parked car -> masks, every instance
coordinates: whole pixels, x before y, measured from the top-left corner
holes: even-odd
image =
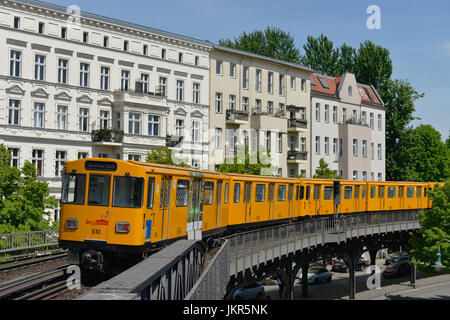
[[[256,282],[252,282],[238,289],[234,292],[232,296],[233,300],[258,300],[262,299],[265,295],[265,291],[263,286],[260,284]]]
[[[397,264],[392,264],[387,267],[384,271],[383,273],[383,277],[387,279],[390,278],[399,277],[410,274],[410,267],[411,269],[410,263],[395,263]]]
[[[332,271],[339,272],[349,272],[349,269],[344,260],[341,259],[339,260],[334,261],[332,268]],[[355,267],[355,271],[364,271],[364,270],[366,267],[366,262],[362,259],[360,259],[356,262]]]
[[[410,257],[408,253],[406,252],[393,252],[385,261],[385,265],[393,264],[398,263],[404,262],[408,262],[410,261]]]
[[[310,267],[308,270],[308,282],[309,284],[316,283],[316,284],[322,282],[331,282],[332,278],[332,273],[328,271],[329,270],[325,267],[321,267],[313,266],[315,267]],[[301,268],[297,274],[297,278],[302,279],[302,270]]]

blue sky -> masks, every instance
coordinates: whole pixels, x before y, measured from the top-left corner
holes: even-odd
[[[303,52],[303,46],[308,35],[317,36],[323,33],[338,46],[346,43],[356,48],[365,40],[369,40],[390,50],[394,68],[393,79],[406,79],[421,93],[425,93],[425,97],[417,101],[415,116],[422,119],[413,124],[430,124],[440,131],[444,139],[449,136],[450,121],[450,1],[446,0],[421,1],[417,0],[347,0],[343,1],[329,0],[316,1],[308,0],[172,0],[159,1],[129,0],[125,1],[109,0],[46,0],[62,6],[78,5],[81,10],[146,26],[217,43],[221,39],[237,37],[243,30],[249,32],[269,26],[275,26],[290,33],[296,40],[297,47]],[[369,16],[366,11],[370,5],[378,5],[381,10],[381,30],[369,30],[365,24]]]

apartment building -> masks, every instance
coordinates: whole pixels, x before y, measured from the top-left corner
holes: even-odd
[[[266,174],[294,177],[300,175],[308,176],[310,171],[309,160],[309,137],[310,81],[312,70],[304,66],[216,45],[210,53],[210,111],[209,116],[210,138],[210,170],[216,170],[220,164],[233,162],[235,153],[239,155],[242,163],[244,156],[244,150],[248,150],[251,160],[255,161],[257,152],[264,154],[269,149],[272,167]]]
[[[147,152],[153,147],[169,145],[174,148],[176,156],[197,168],[208,169],[209,63],[209,55],[212,45],[208,42],[82,12],[75,16],[66,8],[37,1],[5,0],[0,3],[0,130],[0,141],[11,150],[13,166],[22,167],[25,161],[31,161],[36,167],[39,178],[49,183],[51,194],[59,198],[61,169],[65,161],[89,157],[106,157],[127,160],[144,161]]]
[[[331,77],[316,73],[312,75],[311,88],[311,176],[314,176],[321,157],[326,161],[330,169],[334,170],[345,179],[354,180],[385,180],[385,110],[383,102],[373,86],[357,83],[354,73],[346,73],[339,77]]]

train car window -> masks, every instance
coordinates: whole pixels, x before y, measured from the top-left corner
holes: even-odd
[[[310,186],[307,186],[306,189],[306,200],[310,200]]]
[[[346,186],[344,190],[344,199],[352,199],[352,187],[350,186]]]
[[[379,186],[379,190],[378,197],[380,198],[384,198],[384,188],[383,186]]]
[[[91,174],[89,178],[88,204],[88,205],[99,206],[108,206],[109,202],[110,188],[111,176],[107,175],[101,175]]]
[[[179,207],[185,207],[188,205],[189,185],[189,180],[178,180],[177,184],[176,199],[176,206]]]
[[[240,201],[240,183],[235,183],[234,186],[234,201],[235,203],[239,203]]]
[[[427,197],[427,189],[425,186],[424,191],[424,197]]]
[[[324,200],[331,200],[333,195],[333,187],[331,186],[325,186],[324,189]]]
[[[205,205],[209,205],[213,204],[214,185],[214,183],[212,182],[205,182],[204,199],[204,203]]]
[[[362,188],[362,199],[365,199],[366,197],[366,188],[364,185]]]
[[[142,208],[143,197],[144,181],[144,178],[121,176],[115,176],[114,179],[113,205],[113,207]]]
[[[63,204],[67,204],[84,205],[85,201],[86,176],[87,175],[83,174],[65,173],[63,177],[62,192],[61,200]]]
[[[265,191],[266,185],[262,184],[257,184],[256,187],[255,194],[256,198],[256,202],[264,202],[265,198]]]
[[[229,187],[229,183],[225,183],[224,198],[224,203],[228,203]]]
[[[279,185],[278,188],[278,201],[285,201],[286,199],[286,185]]]
[[[398,197],[401,198],[405,197],[404,196],[404,187],[402,186],[400,187],[399,188]]]
[[[303,200],[304,198],[305,191],[305,187],[304,186],[300,186],[300,200]]]
[[[370,196],[372,199],[375,198],[375,187],[371,187]]]
[[[394,187],[388,187],[388,198],[395,198],[396,194],[396,188]]]
[[[408,187],[407,190],[407,197],[409,198],[413,198],[414,196],[414,187]]]
[[[155,178],[149,178],[148,183],[148,187],[147,204],[147,208],[153,208],[154,202],[154,196],[155,182]]]
[[[420,198],[421,196],[421,187],[417,187],[417,197]]]

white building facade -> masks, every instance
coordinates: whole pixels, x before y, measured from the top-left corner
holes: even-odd
[[[209,55],[212,45],[207,42],[81,12],[79,16],[68,15],[66,8],[33,1],[1,1],[0,7],[0,140],[12,153],[12,165],[21,168],[27,159],[35,165],[40,179],[49,183],[51,193],[59,199],[61,171],[64,161],[90,157],[104,157],[127,160],[145,161],[146,154],[151,148],[167,145],[173,147],[178,158],[199,169],[208,169],[209,63]]]
[[[354,74],[346,73],[340,77],[331,77],[319,74],[313,74],[311,84],[311,177],[313,177],[319,165],[320,159],[324,159],[330,168],[347,180],[361,180],[380,181],[385,180],[385,111],[384,104],[374,87],[357,83]]]

